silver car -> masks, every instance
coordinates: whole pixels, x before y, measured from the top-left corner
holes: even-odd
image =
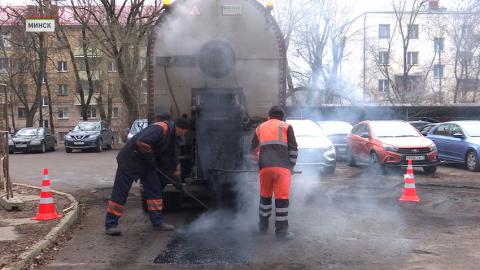
[[[298,156],[296,168],[301,169],[317,169],[325,175],[333,175],[336,167],[336,154],[334,146],[330,140],[319,126],[314,122],[310,120],[286,120],[293,128],[298,146]]]
[[[129,130],[127,137],[127,140],[129,140],[140,131],[148,126],[148,120],[146,119],[138,119],[134,121],[130,129]]]

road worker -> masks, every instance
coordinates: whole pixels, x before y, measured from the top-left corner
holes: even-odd
[[[117,170],[111,198],[108,204],[105,224],[106,228],[105,233],[109,235],[119,235],[121,231],[118,226],[118,222],[123,213],[129,192],[134,181],[139,178],[143,185],[143,190],[150,219],[155,230],[164,231],[175,230],[174,226],[164,223],[162,213],[163,206],[162,193],[163,185],[159,179],[155,168],[162,168],[169,167],[175,158],[176,154],[174,144],[177,137],[184,136],[190,127],[189,121],[183,118],[178,118],[174,123],[169,125],[167,122],[156,122],[150,125],[138,133],[126,143],[117,156]],[[180,174],[180,170],[175,170],[175,172],[171,172],[172,177],[177,179]]]
[[[259,225],[260,233],[266,233],[269,226],[269,219],[272,209],[272,195],[275,195],[275,231],[277,240],[289,240],[293,238],[293,234],[288,229],[288,214],[290,183],[292,170],[296,163],[298,153],[297,150],[297,144],[293,129],[289,124],[283,121],[285,113],[280,106],[273,106],[269,111],[269,119],[257,127],[252,140],[251,150],[258,161],[260,185]]]

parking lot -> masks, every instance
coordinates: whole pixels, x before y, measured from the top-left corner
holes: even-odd
[[[322,268],[347,269],[475,269],[480,261],[478,242],[480,215],[480,184],[477,173],[469,171],[458,165],[441,165],[434,175],[426,175],[420,170],[415,170],[417,191],[421,199],[419,203],[399,202],[403,186],[403,171],[394,171],[384,175],[371,174],[362,168],[347,167],[344,163],[338,163],[334,176],[320,178],[315,174],[304,173],[295,177],[292,184],[290,225],[297,238],[289,243],[274,242],[273,233],[263,236],[255,235],[257,212],[257,186],[254,179],[245,179],[246,193],[243,197],[243,205],[240,212],[235,214],[216,210],[202,212],[200,208],[188,207],[178,212],[168,212],[165,219],[181,228],[178,232],[162,233],[152,231],[148,222],[148,218],[141,210],[137,186],[133,189],[122,224],[124,235],[115,239],[102,234],[105,204],[113,179],[116,150],[111,151],[67,154],[61,150],[44,154],[16,154],[12,156],[12,176],[15,181],[39,185],[42,167],[50,167],[53,188],[70,192],[77,196],[84,206],[85,212],[78,227],[74,230],[70,241],[65,242],[43,269],[113,269],[120,265],[125,269],[317,269]]]

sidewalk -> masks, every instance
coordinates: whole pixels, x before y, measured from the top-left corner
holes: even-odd
[[[26,202],[22,211],[7,211],[0,206],[0,269],[23,269],[26,264],[30,262],[44,249],[54,242],[59,235],[70,227],[74,222],[78,216],[78,203],[71,195],[55,191],[53,197],[57,212],[62,215],[62,218],[46,221],[37,221],[30,219],[36,215],[38,207],[40,193],[40,189],[35,187],[23,185],[15,185],[13,189],[14,197]],[[0,198],[6,194],[0,193]]]

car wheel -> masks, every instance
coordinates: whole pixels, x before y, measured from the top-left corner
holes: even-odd
[[[325,167],[321,174],[321,175],[326,176],[333,176],[335,171],[335,166],[331,166],[329,167]]]
[[[426,174],[432,174],[436,172],[437,168],[437,166],[425,166],[424,165],[423,170]]]
[[[111,141],[111,142],[107,147],[108,150],[112,150],[113,148],[114,139],[112,136]]]
[[[475,151],[469,151],[466,156],[465,162],[468,169],[468,170],[473,171],[480,171],[480,163],[477,155]]]
[[[100,139],[97,144],[97,146],[96,151],[98,152],[102,152],[103,150],[103,141]]]
[[[348,147],[346,148],[345,157],[345,161],[347,165],[351,167],[355,167],[357,165],[355,159],[351,150],[350,147]]]
[[[41,145],[41,153],[45,153],[46,151],[46,145],[44,141]]]
[[[66,153],[72,153],[72,149],[70,148],[65,148]]]
[[[372,152],[370,155],[370,167],[373,172],[377,174],[385,174],[385,169],[383,165],[381,164],[380,163],[378,156],[375,152]]]
[[[55,152],[54,151],[56,150],[56,146],[57,142],[56,141],[52,144],[51,151]]]

